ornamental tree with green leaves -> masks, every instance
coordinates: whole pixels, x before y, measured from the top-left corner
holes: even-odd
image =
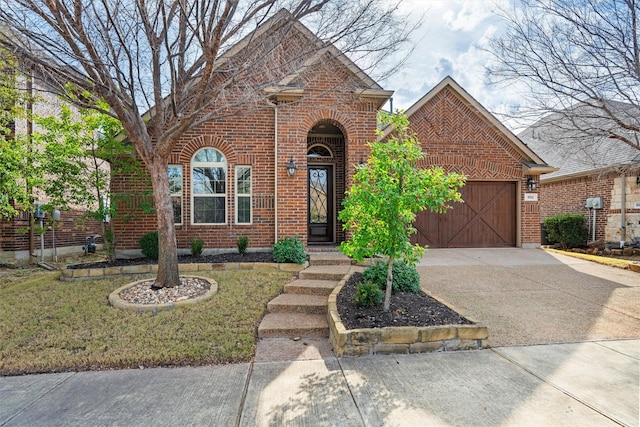
[[[40,154],[33,146],[31,139],[27,135],[15,133],[15,124],[17,119],[30,120],[30,105],[35,101],[25,88],[28,80],[20,81],[18,73],[14,71],[18,64],[16,59],[8,50],[0,48],[0,219],[6,220],[16,216],[20,210],[32,211],[33,207],[33,198],[32,189],[40,184],[44,180],[41,171],[29,166],[39,162]]]
[[[343,253],[357,260],[376,255],[381,255],[388,258],[387,282],[383,310],[389,312],[393,278],[392,272],[394,261],[401,259],[414,266],[424,251],[423,247],[411,243],[410,236],[416,232],[413,226],[417,213],[427,209],[441,214],[451,207],[449,202],[462,202],[458,189],[465,184],[465,176],[455,173],[446,174],[442,168],[423,168],[418,165],[425,155],[415,135],[409,128],[409,120],[401,110],[395,114],[379,113],[379,122],[383,127],[391,130],[387,140],[369,143],[371,152],[366,164],[359,167],[354,177],[355,183],[347,193],[339,218],[343,223],[343,228],[351,232],[350,240],[343,242],[340,248]],[[377,133],[381,138],[386,134],[378,129]]]
[[[41,165],[46,172],[48,179],[42,184],[42,189],[49,200],[44,209],[52,210],[56,208],[66,210],[79,206],[85,210],[85,217],[101,222],[103,235],[107,250],[110,259],[115,259],[115,236],[111,226],[108,230],[105,225],[116,213],[114,199],[115,195],[111,192],[110,179],[112,173],[142,176],[143,172],[140,162],[136,160],[133,147],[117,138],[122,131],[120,121],[100,111],[109,108],[103,101],[98,101],[97,109],[80,108],[74,109],[63,103],[58,115],[34,118],[41,130],[32,136],[44,154]]]

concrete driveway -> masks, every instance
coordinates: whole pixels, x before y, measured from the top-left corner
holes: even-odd
[[[460,313],[489,326],[489,342],[492,347],[635,338],[640,337],[640,274],[537,249],[494,248],[488,249],[435,249],[427,251],[418,265],[423,289],[451,303]]]

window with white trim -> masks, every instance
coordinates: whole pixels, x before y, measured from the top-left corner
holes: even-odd
[[[250,166],[236,166],[236,224],[252,224],[252,170]]]
[[[171,194],[174,217],[174,223],[178,225],[182,223],[182,209],[183,204],[182,199],[182,181],[183,175],[182,170],[182,166],[173,165],[169,165],[168,168],[169,185]]]
[[[211,148],[200,149],[193,157],[191,162],[192,188],[192,224],[226,224],[226,178],[227,164],[225,156],[218,150]]]

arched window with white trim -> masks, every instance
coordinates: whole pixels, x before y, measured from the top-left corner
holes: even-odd
[[[226,224],[227,186],[226,182],[227,170],[227,162],[225,156],[218,150],[211,148],[204,148],[195,153],[191,161],[192,183],[191,187],[192,199],[191,219],[193,224]]]

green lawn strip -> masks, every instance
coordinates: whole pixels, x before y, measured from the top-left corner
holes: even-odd
[[[216,280],[219,285],[218,293],[211,299],[201,303],[155,314],[140,314],[124,312],[113,308],[108,304],[108,294],[117,288],[140,278],[131,276],[120,276],[95,280],[64,282],[56,280],[59,272],[35,277],[0,289],[0,375],[78,370],[185,365],[198,365],[249,361],[254,352],[256,328],[263,316],[267,302],[281,292],[285,283],[292,279],[289,272],[223,271],[198,274]]]
[[[629,264],[633,263],[633,261],[626,260],[622,259],[618,259],[596,255],[577,253],[579,252],[571,252],[548,248],[545,248],[546,251],[557,253],[568,256],[581,259],[590,261],[623,269],[628,269]]]

